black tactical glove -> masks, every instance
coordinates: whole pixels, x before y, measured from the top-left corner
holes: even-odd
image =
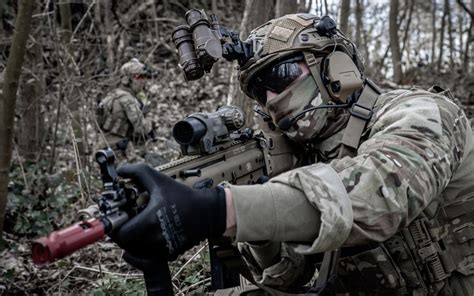
[[[149,193],[150,199],[145,209],[111,234],[110,237],[122,248],[132,255],[142,259],[166,259],[170,261],[175,260],[176,257],[208,237],[216,237],[222,235],[226,226],[226,202],[224,189],[220,187],[199,190],[190,188],[159,172],[144,163],[137,164],[127,164],[118,169],[119,176],[132,179],[139,187]]]

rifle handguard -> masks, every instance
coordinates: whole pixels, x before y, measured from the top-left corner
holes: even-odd
[[[98,219],[95,218],[75,224],[67,228],[53,232],[47,236],[37,239],[32,242],[32,258],[34,263],[38,265],[42,265],[64,257],[71,254],[77,250],[102,239],[106,232],[104,222]]]

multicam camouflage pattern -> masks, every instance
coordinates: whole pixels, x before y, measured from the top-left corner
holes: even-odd
[[[142,103],[130,93],[132,92],[123,88],[117,88],[108,94],[101,103],[104,110],[104,121],[101,128],[103,130],[106,142],[104,146],[114,147],[117,142],[125,138],[136,141],[140,139],[145,139],[147,134],[152,130],[151,122],[144,117],[142,110]]]
[[[255,254],[252,249],[258,247],[247,244],[239,244],[239,249],[243,256],[244,260],[249,261],[249,265],[251,268],[251,272],[255,275],[254,279],[260,284],[272,287],[278,287],[283,290],[287,290],[289,287],[285,285],[294,283],[299,279],[300,275],[304,273],[305,269],[305,257],[301,254],[296,253],[294,249],[285,243],[282,243],[280,251],[278,255],[279,259],[277,263],[271,265],[263,269],[258,262],[256,262],[254,258]]]
[[[327,165],[317,164],[296,169],[271,179],[268,184],[284,184],[301,192],[321,211],[322,227],[327,227],[326,231],[321,231],[312,244],[296,250],[301,253],[319,252],[336,248],[382,243],[397,236],[401,229],[405,229],[418,217],[433,218],[440,202],[465,202],[464,212],[458,213],[464,217],[473,217],[472,200],[474,184],[474,149],[472,141],[472,132],[469,122],[461,108],[447,97],[421,90],[398,90],[381,95],[374,108],[374,114],[366,129],[356,156],[337,159],[335,151],[339,150],[343,130],[316,144],[321,150],[316,152]],[[409,273],[417,273],[413,268],[394,265],[388,247],[380,245],[368,254],[361,253],[341,261],[341,275],[347,274],[354,269],[366,275],[359,281],[364,284],[359,293],[354,290],[354,295],[374,295],[378,291],[363,292],[375,288],[368,281],[384,292],[401,293],[407,289],[416,290],[410,283]],[[457,288],[455,295],[472,295],[474,291],[472,218],[465,220],[451,218],[446,220],[438,232],[443,232],[452,251],[461,250],[464,256],[449,280],[449,286]],[[339,189],[347,192],[348,199],[332,193],[338,190],[324,190],[329,184],[336,188],[339,181],[341,185]],[[418,295],[435,294],[445,282],[441,281]],[[350,209],[353,223],[331,223],[334,219],[344,221],[345,209]],[[317,173],[324,169],[329,173],[326,178]],[[331,201],[324,207],[316,201]],[[324,225],[324,215],[333,219]],[[337,242],[323,246],[316,242]],[[456,248],[461,242],[466,246],[462,249]],[[420,280],[420,275],[416,275],[411,281]],[[238,234],[247,231],[237,227]],[[407,268],[403,277],[400,268]],[[466,271],[470,272],[469,277],[461,274]],[[435,233],[437,228],[431,228],[430,232]],[[398,263],[403,263],[402,258],[398,258]],[[330,127],[329,123],[321,132]],[[352,277],[351,283],[358,281]],[[463,235],[456,233],[465,231]]]
[[[140,74],[147,74],[146,67],[143,63],[141,63],[137,58],[133,58],[128,62],[124,64],[123,64],[120,70],[121,75],[128,76],[130,76]]]
[[[313,77],[309,74],[301,78],[284,91],[267,102],[265,108],[272,118],[273,122],[277,123],[286,116],[293,116],[309,107],[321,105],[323,102]],[[298,142],[303,142],[311,139],[318,135],[326,122],[328,109],[320,109],[308,113],[285,133],[288,137]]]

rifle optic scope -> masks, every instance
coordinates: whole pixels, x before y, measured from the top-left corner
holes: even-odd
[[[243,112],[240,108],[233,106],[225,106],[212,113],[194,113],[182,120],[177,122],[173,128],[173,136],[180,145],[186,147],[187,154],[195,154],[191,152],[197,149],[201,152],[211,152],[213,145],[228,140],[230,132],[240,129],[244,125],[245,119]],[[195,146],[194,149],[188,150],[188,146]]]

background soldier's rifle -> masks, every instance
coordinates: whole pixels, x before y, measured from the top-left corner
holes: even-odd
[[[295,149],[281,134],[273,132],[264,133],[261,131],[255,132],[249,128],[241,130],[245,117],[238,107],[226,106],[213,113],[195,113],[176,123],[173,129],[173,136],[180,145],[184,157],[155,168],[182,183],[197,189],[212,187],[224,181],[234,184],[254,184],[260,182],[262,178],[272,176],[291,169],[296,164]],[[97,202],[97,206],[80,211],[81,215],[85,213],[92,218],[55,232],[34,241],[32,245],[32,257],[36,264],[45,264],[69,255],[77,250],[102,239],[104,235],[118,228],[135,215],[145,206],[148,197],[146,192],[141,192],[130,180],[119,180],[115,168],[113,151],[109,150],[100,150],[95,157],[100,167],[104,190]],[[167,261],[157,262],[144,272],[148,295],[171,295],[173,291]],[[210,243],[212,282],[212,289],[222,288],[239,285],[237,273],[228,270],[220,264],[215,255],[214,245]]]

